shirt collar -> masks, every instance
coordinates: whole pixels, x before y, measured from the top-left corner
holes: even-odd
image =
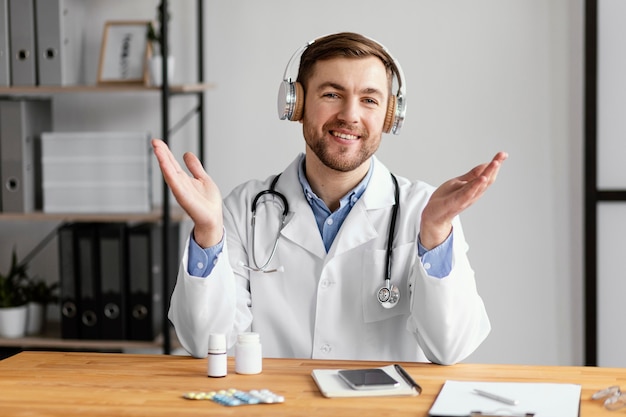
[[[340,199],[340,208],[341,208],[347,205],[354,206],[365,191],[368,185],[373,173],[375,162],[375,158],[371,158],[371,162],[370,167],[366,175],[360,183]],[[320,205],[330,212],[323,201],[313,192],[305,174],[305,154],[302,154],[298,170],[298,178],[303,190],[305,197],[311,206],[314,204]]]

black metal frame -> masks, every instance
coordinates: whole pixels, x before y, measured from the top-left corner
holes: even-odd
[[[585,179],[584,183],[585,197],[584,235],[585,311],[585,365],[596,366],[598,362],[598,328],[597,324],[598,316],[597,283],[598,279],[597,232],[598,217],[597,212],[598,203],[605,202],[626,202],[626,190],[621,190],[598,189],[597,181],[598,155],[597,131],[598,55],[598,10],[599,0],[585,0],[585,125],[584,132],[585,138],[584,151]]]
[[[584,149],[584,172],[585,176],[584,185],[585,204],[584,211],[584,268],[585,278],[584,282],[585,300],[585,365],[593,366],[597,364],[597,225],[597,203],[602,200],[597,188],[597,43],[598,0],[585,0],[585,75],[584,100],[585,104]]]
[[[163,302],[163,354],[170,354],[172,350],[170,332],[170,323],[167,317],[169,306],[169,293],[171,280],[176,278],[168,276],[171,267],[169,255],[171,251],[170,244],[171,238],[170,234],[171,216],[169,192],[167,184],[163,181],[162,241],[162,270],[164,278],[162,282]],[[173,132],[170,126],[170,113],[169,108],[171,96],[168,77],[163,77],[161,88],[161,106],[162,140],[169,145],[170,137]],[[203,0],[196,0],[197,24],[197,54],[198,58],[197,79],[200,84],[204,81],[204,30],[203,19],[204,13]],[[204,151],[204,92],[196,92],[198,104],[195,110],[198,121],[198,152],[200,160],[203,161]],[[160,24],[162,36],[162,56],[168,57],[168,47],[169,31],[167,13],[169,0],[162,0],[159,6],[161,10],[160,17]],[[162,74],[168,74],[168,59],[162,59]]]

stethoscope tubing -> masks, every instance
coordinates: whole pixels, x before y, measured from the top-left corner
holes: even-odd
[[[275,190],[277,182],[281,174],[279,174],[273,179],[269,189],[259,192],[253,199],[251,208],[252,214],[251,222],[252,234],[252,259],[254,264],[254,268],[241,263],[243,267],[252,271],[267,273],[281,271],[283,268],[268,269],[269,265],[275,256],[280,235],[289,211],[289,206],[287,198],[281,193]],[[271,195],[279,198],[283,204],[283,209],[281,223],[279,228],[271,251],[267,261],[260,266],[257,261],[254,247],[256,239],[256,209],[260,198],[266,195]],[[396,224],[400,203],[400,198],[399,185],[397,179],[393,173],[390,173],[394,186],[394,201],[388,234],[386,253],[385,285],[378,291],[377,298],[383,307],[388,308],[395,306],[399,298],[399,291],[397,287],[391,285],[391,272],[393,248],[393,243],[396,230]],[[380,295],[385,293],[384,300]]]
[[[278,174],[273,180],[269,188],[258,193],[253,200],[251,209],[252,213],[251,223],[252,233],[252,257],[255,268],[254,268],[241,264],[246,268],[253,271],[268,273],[272,272],[276,272],[280,269],[268,269],[268,266],[274,258],[277,248],[279,237],[289,211],[289,206],[287,198],[281,193],[275,190],[276,184],[281,174]],[[281,224],[279,228],[274,242],[273,247],[267,260],[263,265],[259,266],[256,257],[256,252],[254,246],[256,241],[255,236],[256,226],[256,210],[259,199],[265,195],[271,195],[279,198],[283,205]]]

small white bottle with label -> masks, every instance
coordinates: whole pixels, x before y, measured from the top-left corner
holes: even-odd
[[[226,341],[224,334],[210,334],[209,339],[207,374],[210,377],[223,377],[227,375],[227,364]]]
[[[235,346],[235,371],[239,374],[257,374],[262,372],[262,347],[260,341],[260,337],[258,333],[247,332],[238,335],[237,342]]]

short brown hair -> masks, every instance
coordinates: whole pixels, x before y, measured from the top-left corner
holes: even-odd
[[[315,64],[319,61],[338,57],[355,58],[363,58],[371,56],[379,58],[383,64],[386,70],[389,82],[389,89],[390,95],[393,81],[393,75],[398,75],[398,70],[393,59],[383,46],[371,39],[360,34],[349,32],[343,32],[325,36],[316,40],[305,49],[301,56],[297,81],[298,81],[306,91],[306,82],[312,75]]]

